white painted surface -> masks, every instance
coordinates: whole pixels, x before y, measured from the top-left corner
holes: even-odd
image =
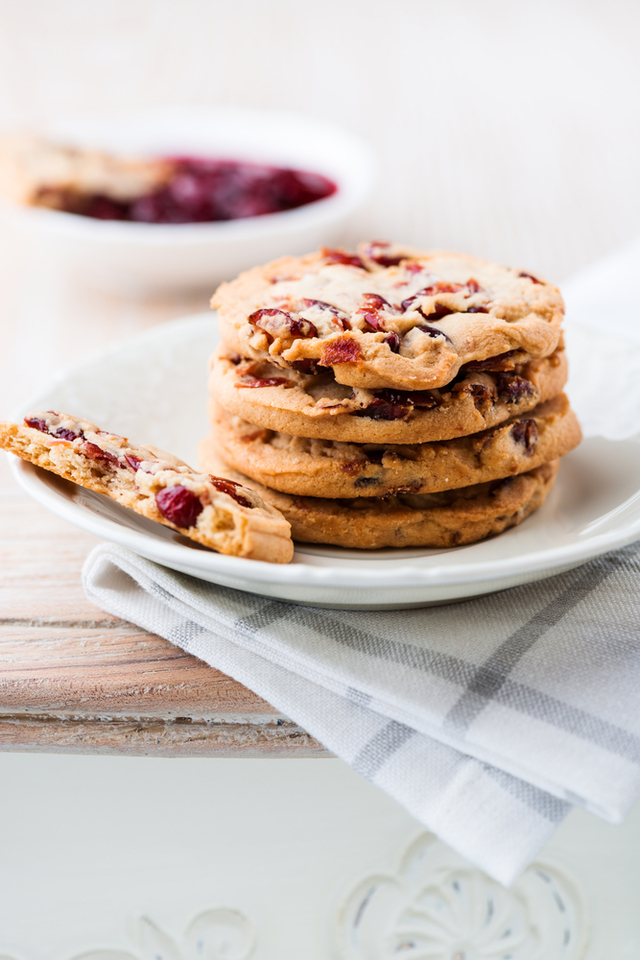
[[[87,951],[120,950],[140,960],[196,960],[186,947],[179,954],[141,949],[139,918],[146,917],[177,945],[193,919],[211,910],[239,911],[248,919],[255,934],[254,960],[348,960],[504,958],[500,940],[507,928],[521,931],[511,944],[516,960],[636,960],[640,956],[639,873],[640,810],[618,828],[576,811],[538,857],[538,865],[555,880],[551,890],[532,870],[508,892],[440,845],[428,843],[419,824],[391,800],[336,760],[172,760],[1,754],[0,759],[0,956],[21,960],[68,960]],[[237,925],[238,949],[205,953],[205,960],[245,960]],[[411,931],[431,948],[392,950]],[[494,900],[494,916],[485,924],[488,899]],[[565,950],[561,933],[569,926],[572,938]],[[363,904],[363,891],[372,891],[369,908]],[[558,895],[567,909],[558,911]],[[586,953],[577,946],[588,939]]]

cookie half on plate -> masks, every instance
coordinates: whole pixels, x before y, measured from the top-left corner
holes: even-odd
[[[293,553],[289,524],[277,510],[261,500],[254,490],[227,478],[199,473],[177,458],[153,447],[132,444],[127,438],[101,430],[88,421],[53,411],[39,411],[26,416],[24,425],[0,422],[0,447],[66,479],[108,496],[148,518],[178,531],[188,538],[222,553],[280,563],[288,563]]]

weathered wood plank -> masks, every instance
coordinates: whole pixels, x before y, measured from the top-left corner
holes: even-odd
[[[25,626],[0,627],[0,714],[18,710],[64,714],[107,713],[111,716],[175,717],[208,718],[213,717],[276,717],[275,709],[241,685],[158,637],[127,626],[115,626],[112,630]]]
[[[0,749],[70,752],[98,752],[168,756],[308,756],[327,755],[323,747],[247,688],[165,641],[94,607],[85,597],[80,582],[81,565],[96,539],[55,517],[23,495],[3,493],[0,497]]]
[[[172,721],[126,718],[116,720],[101,718],[58,718],[46,715],[36,717],[18,714],[0,718],[0,751],[86,753],[139,756],[252,758],[325,757],[329,755],[321,744],[290,721],[274,719],[269,723],[254,723],[194,722],[187,718],[179,718]]]

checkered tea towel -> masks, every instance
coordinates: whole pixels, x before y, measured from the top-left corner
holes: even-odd
[[[327,748],[388,793],[444,841],[506,885],[515,879],[574,804],[619,822],[640,792],[640,544],[634,544],[551,579],[447,606],[411,610],[366,612],[318,609],[253,596],[172,572],[117,546],[98,545],[85,562],[84,583],[88,598],[100,607],[161,636],[246,685],[325,744]]]

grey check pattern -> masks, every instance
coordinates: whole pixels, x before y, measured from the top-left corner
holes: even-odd
[[[640,571],[640,545],[636,544],[548,580],[446,607],[384,612],[331,611],[266,600],[176,574],[117,547],[98,546],[87,560],[84,579],[87,595],[99,606],[159,634],[244,683],[312,733],[362,775],[392,795],[420,821],[503,882],[513,880],[575,803],[612,820],[619,820],[640,793],[640,599],[637,594]],[[473,828],[481,817],[482,831]]]

